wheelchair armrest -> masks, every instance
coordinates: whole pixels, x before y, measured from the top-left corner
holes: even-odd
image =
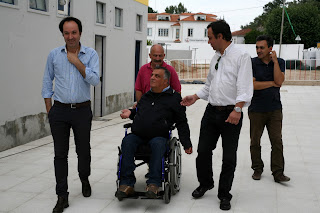
[[[132,125],[132,123],[127,123],[122,126],[125,128],[130,128]]]

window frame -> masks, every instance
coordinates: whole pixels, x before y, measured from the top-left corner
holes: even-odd
[[[193,37],[193,28],[188,28],[188,37]]]
[[[5,0],[0,0],[0,4],[1,3],[12,5],[15,5],[15,0],[11,0],[12,2],[13,3],[6,2],[2,2]]]
[[[19,9],[18,4],[18,0],[12,0],[13,3],[12,4],[10,3],[4,2],[0,2],[0,6],[11,8],[15,9]]]
[[[176,37],[175,35],[176,39],[180,39],[180,29],[178,27],[176,30]]]
[[[207,38],[208,36],[208,30],[209,29],[205,28],[204,33],[204,37]]]
[[[30,9],[39,11],[44,12],[48,12],[48,1],[46,0],[28,0],[29,3],[28,8]],[[44,9],[39,8],[37,5],[39,2],[37,1],[39,1],[43,2],[44,6]],[[36,5],[36,7],[30,7],[32,6],[31,1],[35,1],[34,2]]]
[[[63,12],[62,10],[59,10],[59,4],[60,6],[59,1],[61,0],[57,0],[57,15],[60,16],[65,17],[70,16],[71,12],[71,0],[65,0],[66,2],[67,3],[63,6],[64,8]],[[66,10],[67,8],[67,12]]]
[[[105,26],[106,24],[106,15],[105,17],[106,11],[106,4],[104,2],[96,1],[96,8],[95,12],[96,14],[96,19],[95,23],[98,25],[102,25]],[[98,22],[98,4],[102,5],[102,22]]]
[[[147,28],[147,36],[152,36],[152,30],[153,32],[152,28]],[[150,30],[150,35],[149,33]]]
[[[158,37],[169,37],[169,29],[167,28],[159,28],[158,31]]]
[[[138,32],[142,32],[142,28],[143,24],[142,26],[143,16],[139,14],[137,14],[136,17],[136,31]]]
[[[118,7],[115,7],[115,20],[114,27],[117,28],[123,28],[123,9]],[[121,12],[119,13],[118,14],[120,14],[119,17],[119,26],[117,25],[118,23],[117,24],[118,20],[117,22],[117,11]]]
[[[27,7],[28,5],[27,11],[29,12],[36,13],[44,15],[48,15],[49,17],[49,12],[50,4],[49,0],[43,0],[45,3],[46,10],[37,9],[31,8],[30,1],[31,0],[27,0]]]

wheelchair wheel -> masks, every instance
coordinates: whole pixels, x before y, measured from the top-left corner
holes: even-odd
[[[171,192],[174,196],[180,189],[180,185],[181,171],[181,150],[179,141],[175,137],[170,140],[170,146],[171,152],[169,157],[169,161],[170,169],[169,167],[170,175],[170,182]]]
[[[170,183],[166,182],[165,184],[164,195],[164,199],[166,204],[170,203],[171,195],[171,188]]]

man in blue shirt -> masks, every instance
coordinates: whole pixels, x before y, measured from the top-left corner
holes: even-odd
[[[95,50],[91,48],[81,45],[80,40],[82,29],[81,21],[73,17],[67,17],[60,22],[59,28],[64,38],[66,45],[54,49],[49,53],[43,79],[42,97],[44,98],[47,113],[54,142],[54,151],[55,153],[54,162],[56,182],[56,193],[58,197],[57,203],[53,210],[54,213],[63,212],[63,209],[69,206],[68,201],[68,185],[67,181],[68,171],[68,156],[70,132],[70,128],[72,128],[78,157],[78,169],[79,175],[82,185],[82,192],[84,197],[91,197],[91,189],[89,181],[91,157],[90,150],[90,136],[92,116],[90,97],[90,85],[96,86],[99,82],[99,59]],[[52,107],[52,95],[54,100],[54,103]],[[55,85],[53,91],[53,80]]]
[[[272,50],[273,44],[273,40],[271,37],[263,35],[256,38],[256,49],[258,57],[252,59],[254,94],[250,105],[248,111],[250,122],[250,133],[251,143],[250,148],[252,164],[251,168],[255,171],[252,177],[255,180],[260,180],[264,165],[261,156],[261,137],[263,133],[264,127],[266,127],[268,132],[271,144],[271,166],[272,174],[276,182],[285,182],[290,180],[290,178],[284,175],[284,160],[283,153],[282,130],[282,121],[283,117],[282,110],[282,106],[280,98],[280,88],[284,80],[285,64],[284,60],[280,58],[277,58],[276,52]]]

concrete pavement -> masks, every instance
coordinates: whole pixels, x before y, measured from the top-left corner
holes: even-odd
[[[270,168],[270,144],[266,131],[262,138],[262,155],[265,165],[265,170],[260,181],[254,181],[251,177],[252,173],[249,146],[249,122],[246,108],[245,110],[242,131],[240,136],[238,152],[238,164],[232,190],[233,198],[231,202],[232,207],[230,211],[238,213],[251,212],[281,213],[286,212],[319,212],[320,206],[320,141],[320,86],[294,86],[284,85],[281,89],[284,114],[283,129],[284,153],[286,163],[285,174],[291,178],[290,182],[284,184],[274,183]],[[90,177],[93,192],[91,197],[85,199],[81,193],[81,184],[77,174],[77,159],[72,135],[70,140],[69,161],[69,207],[63,212],[70,213],[87,212],[91,213],[118,212],[174,212],[178,213],[193,212],[221,212],[217,195],[217,187],[208,191],[202,199],[192,199],[191,193],[198,185],[195,168],[196,151],[192,155],[182,154],[182,176],[180,192],[172,196],[170,204],[165,204],[163,200],[157,200],[129,199],[119,202],[114,196],[116,188],[117,146],[119,146],[124,135],[122,125],[129,120],[122,120],[117,112],[102,118],[93,122],[91,141],[92,151],[92,173]],[[54,170],[53,165],[53,146],[52,137],[49,136],[24,145],[0,152],[0,213],[7,212],[40,213],[51,212],[56,202]],[[187,112],[191,133],[191,137],[195,151],[197,147],[200,123],[207,102],[199,100],[192,106],[188,107]],[[217,186],[221,167],[221,140],[213,154],[213,166],[215,185]],[[136,169],[137,182],[136,189],[143,190],[145,186],[146,165]],[[182,96],[192,94],[203,86],[201,85],[183,84],[182,89]]]

